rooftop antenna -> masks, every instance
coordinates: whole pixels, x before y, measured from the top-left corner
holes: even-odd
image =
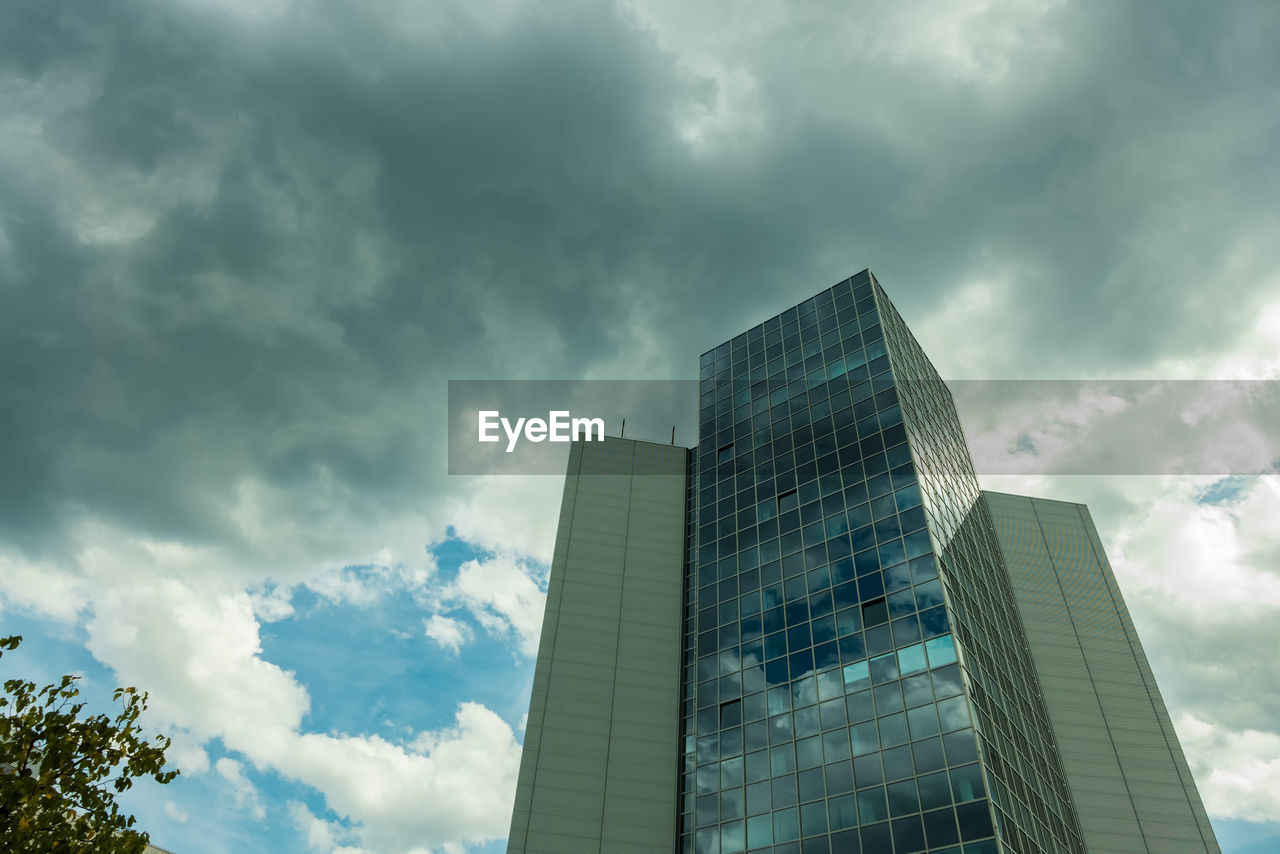
[[[672,428],[671,441],[671,445],[674,445],[675,439],[675,432],[676,428],[674,424]]]
[[[623,418],[621,423],[621,427],[620,438],[625,438],[625,418]]]

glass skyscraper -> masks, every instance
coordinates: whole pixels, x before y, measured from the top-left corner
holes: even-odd
[[[573,447],[509,845],[510,852],[635,852],[819,854],[986,854],[1130,851],[1127,833],[1143,824],[1137,800],[1121,818],[1094,821],[1077,806],[1088,785],[1069,778],[1055,729],[1072,724],[1050,710],[991,509],[980,490],[950,394],[870,272],[865,271],[708,351],[701,359],[699,444],[692,450],[615,439],[599,447]],[[1188,772],[1179,796],[1151,800],[1155,814],[1169,807],[1192,823],[1149,851],[1218,851]],[[1171,729],[1153,715],[1170,767],[1186,768]],[[1038,655],[1054,662],[1057,638],[1045,635]]]

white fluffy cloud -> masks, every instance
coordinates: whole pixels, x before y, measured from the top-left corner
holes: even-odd
[[[309,707],[308,695],[291,674],[262,658],[259,628],[248,594],[172,578],[107,589],[95,598],[92,618],[88,621],[89,649],[129,684],[146,685],[151,694],[151,708],[157,716],[193,732],[200,740],[221,736],[229,748],[253,756],[262,755],[296,731]]]
[[[459,569],[456,579],[443,590],[442,601],[448,607],[463,607],[488,631],[500,636],[511,635],[517,639],[521,651],[529,656],[536,653],[545,604],[545,595],[535,578],[535,567],[508,553],[487,559],[466,561]]]
[[[358,847],[341,844],[339,840],[350,840],[353,836],[352,832],[338,823],[327,821],[313,814],[303,803],[295,801],[289,803],[289,812],[294,825],[302,835],[309,849],[324,854],[365,854],[364,849]]]
[[[364,606],[393,591],[402,589],[421,590],[428,584],[435,570],[434,563],[427,559],[418,559],[412,565],[399,562],[392,551],[384,548],[366,564],[331,568],[308,579],[304,585],[331,602],[353,605],[357,607]]]
[[[425,634],[439,646],[450,651],[456,655],[462,646],[473,636],[470,628],[465,622],[436,614],[424,621]]]
[[[296,735],[272,759],[272,765],[285,774],[322,790],[331,809],[360,823],[360,845],[369,852],[420,852],[505,836],[514,795],[520,748],[509,725],[493,712],[480,704],[465,702],[458,707],[453,725],[441,730],[421,733],[408,745],[396,745],[376,736],[334,736],[310,733]]]
[[[1200,719],[1191,714],[1182,714],[1174,723],[1189,759],[1207,810],[1213,817],[1240,819],[1257,822],[1271,822],[1280,814],[1280,734],[1251,729],[1236,731]]]
[[[489,551],[503,551],[528,556],[545,564],[550,564],[555,535],[554,512],[559,505],[564,479],[547,476],[520,477],[504,476],[473,477],[469,493],[452,496],[446,501],[447,517],[459,537]],[[546,513],[529,513],[533,507],[549,508]]]
[[[266,811],[262,803],[257,789],[245,774],[241,763],[228,757],[218,759],[214,766],[216,771],[228,784],[234,797],[237,806],[250,812],[256,819],[261,820],[266,817]]]
[[[1196,622],[1237,622],[1243,617],[1280,610],[1280,574],[1269,560],[1280,548],[1280,533],[1273,521],[1280,517],[1280,478],[1269,476],[1242,480],[1235,500],[1219,504],[1203,504],[1199,500],[1208,478],[1166,479],[1162,494],[1152,497],[1135,523],[1117,533],[1109,558],[1134,595],[1167,612],[1169,616]]]
[[[0,614],[6,605],[26,608],[63,621],[73,620],[88,603],[80,579],[57,564],[27,560],[16,555],[0,555]]]
[[[83,620],[91,653],[112,669],[120,683],[143,686],[150,694],[148,719],[175,737],[169,760],[189,775],[214,771],[238,806],[258,820],[266,816],[262,798],[246,772],[246,762],[261,771],[278,773],[323,793],[327,807],[350,822],[350,829],[293,810],[294,821],[312,846],[329,854],[419,854],[452,851],[506,834],[521,749],[510,726],[492,710],[460,697],[453,723],[439,730],[419,733],[408,743],[394,743],[378,736],[306,732],[303,722],[312,700],[294,674],[263,658],[259,612],[276,619],[287,613],[287,597],[274,587],[252,595],[213,553],[132,539],[103,529],[82,553],[78,568],[61,568],[44,589],[25,580],[44,568],[9,559],[20,570],[0,579],[3,599],[63,620]],[[523,646],[536,638],[542,600],[536,584],[513,557],[465,566],[449,594],[482,617],[491,629],[512,636]],[[388,560],[345,574],[325,571],[303,582],[338,602],[367,603],[397,586],[421,591],[423,574],[405,571]],[[461,646],[472,630],[463,622],[435,614],[425,622],[428,635],[441,644]],[[239,758],[223,757],[211,762],[204,746],[216,738]],[[177,822],[187,813],[176,806],[166,814]],[[76,608],[67,608],[64,591],[73,591]]]
[[[89,626],[91,649],[126,681],[147,685],[156,717],[190,731],[200,740],[217,738],[261,769],[272,770],[324,793],[327,806],[356,824],[361,847],[371,854],[398,854],[499,837],[506,832],[520,751],[511,727],[492,711],[475,703],[461,702],[451,727],[418,735],[410,745],[395,744],[376,736],[310,733],[300,726],[310,698],[294,676],[262,658],[257,625],[248,594],[210,593],[171,579],[155,588],[116,590],[99,602]],[[263,809],[239,761],[222,757],[213,765],[241,805],[261,818]]]

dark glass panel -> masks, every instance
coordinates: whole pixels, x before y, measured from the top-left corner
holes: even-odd
[[[925,846],[923,827],[919,816],[912,816],[892,821],[895,854],[914,854],[924,850]]]
[[[892,851],[890,824],[886,821],[882,823],[862,827],[860,831],[862,848],[864,852],[885,852]]]
[[[825,766],[824,772],[826,788],[829,795],[842,794],[853,791],[853,772],[851,763],[847,761],[842,761]]]
[[[956,814],[962,839],[969,841],[983,838],[992,835],[993,831],[988,803],[985,799],[969,804],[964,804],[956,807]]]
[[[924,813],[922,818],[928,845],[932,848],[959,843],[959,835],[953,809],[947,808]]]

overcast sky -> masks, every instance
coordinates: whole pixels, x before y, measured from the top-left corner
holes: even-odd
[[[151,725],[174,734],[178,781],[138,788],[127,801],[156,842],[179,853],[257,850],[394,854],[503,850],[562,479],[446,475],[447,379],[693,379],[699,353],[865,267],[872,268],[946,379],[1280,379],[1280,6],[1269,2],[983,0],[813,3],[766,0],[606,3],[223,0],[10,0],[0,5],[0,629],[28,638],[3,671],[47,680],[74,669],[101,705],[117,683],[151,691]],[[1192,476],[988,476],[986,486],[1089,503],[1226,851],[1254,853],[1280,848],[1280,722],[1280,477],[1226,477]],[[1019,410],[1021,429],[1060,456],[1114,440],[1115,406],[1086,394],[1065,411]],[[1267,449],[1276,436],[1265,424],[1233,439]]]

